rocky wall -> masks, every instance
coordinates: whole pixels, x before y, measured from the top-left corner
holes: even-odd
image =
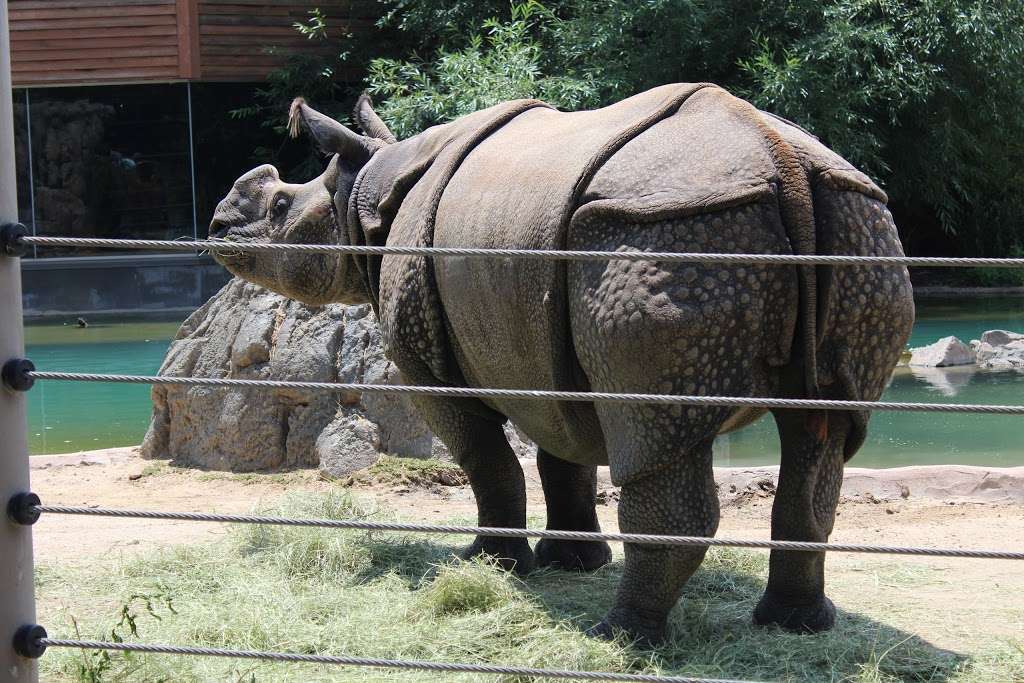
[[[152,388],[153,418],[141,449],[145,458],[169,458],[182,465],[218,470],[255,471],[317,466],[328,476],[343,476],[374,463],[382,453],[409,458],[447,457],[447,451],[418,416],[408,398],[392,394],[346,394],[298,392],[284,389],[160,386]],[[235,278],[183,323],[160,369],[160,375],[377,384],[401,384],[399,372],[383,353],[379,328],[370,306],[331,305],[311,308]],[[532,448],[509,427],[510,442],[519,455],[532,454]]]

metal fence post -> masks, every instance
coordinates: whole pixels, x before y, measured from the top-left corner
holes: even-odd
[[[14,524],[4,515],[0,523],[0,681],[38,682],[37,662],[16,655],[12,645],[15,633],[20,626],[35,623],[35,615],[31,527]],[[29,491],[26,399],[24,393],[0,388],[0,502],[3,509],[14,494]],[[0,0],[0,223],[17,222],[17,204],[9,37],[7,0]],[[0,255],[0,363],[23,355],[23,338],[20,263],[18,258]]]

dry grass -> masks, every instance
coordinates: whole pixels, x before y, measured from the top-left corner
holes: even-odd
[[[607,609],[622,568],[618,562],[587,576],[541,571],[521,581],[482,562],[453,561],[452,551],[463,539],[311,529],[242,526],[232,530],[229,543],[174,548],[146,557],[110,560],[86,569],[42,566],[39,570],[40,619],[56,638],[79,631],[82,636],[251,649],[512,664],[540,667],[677,674],[757,680],[882,682],[917,681],[981,683],[1024,680],[1024,653],[1021,642],[993,643],[983,651],[961,654],[944,651],[864,614],[842,613],[836,629],[826,635],[802,636],[751,627],[750,613],[763,588],[766,566],[764,554],[729,550],[712,552],[673,613],[669,644],[648,652],[626,643],[595,641],[581,634]],[[53,649],[42,660],[44,680],[95,681],[495,681],[495,676],[428,673],[324,667],[154,655],[85,653]],[[373,509],[344,492],[290,496],[272,513],[335,518],[391,518],[389,511]],[[915,581],[914,572],[894,566],[891,582]]]

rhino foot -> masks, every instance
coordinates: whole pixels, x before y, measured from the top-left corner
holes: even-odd
[[[611,548],[607,543],[590,541],[573,541],[542,539],[537,544],[535,551],[538,566],[573,571],[591,572],[609,563],[612,558]]]
[[[502,569],[506,571],[512,571],[518,575],[523,576],[533,571],[536,567],[534,553],[525,538],[509,538],[477,537],[473,543],[460,553],[461,559],[468,560],[481,556],[489,557]]]
[[[664,642],[666,635],[666,620],[663,616],[648,618],[638,614],[631,613],[621,610],[613,609],[603,620],[586,631],[587,636],[603,640],[613,640],[618,636],[623,636],[637,647],[648,649],[655,647]]]
[[[793,604],[766,592],[762,597],[754,611],[753,620],[755,625],[762,626],[776,625],[786,630],[799,633],[817,633],[829,630],[834,626],[836,615],[835,607],[831,600],[823,594],[816,602],[808,604]]]

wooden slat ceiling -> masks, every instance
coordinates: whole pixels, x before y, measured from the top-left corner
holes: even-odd
[[[261,81],[271,69],[283,65],[287,52],[333,54],[338,48],[310,42],[295,30],[294,23],[306,20],[312,7],[319,7],[328,20],[329,33],[338,36],[349,31],[370,29],[378,9],[374,0],[9,0],[13,84],[19,86],[131,82],[163,82],[177,80]],[[277,54],[270,54],[267,48],[277,48]]]
[[[338,52],[338,48],[311,43],[295,30],[294,23],[306,21],[312,8],[317,6],[328,19],[329,34],[339,37],[350,30],[365,30],[372,26],[375,2],[370,1],[334,0],[198,0],[199,45],[201,76],[204,80],[261,80],[272,69],[283,64],[285,60],[281,54],[268,54],[268,48],[275,48],[280,51],[330,54]]]
[[[60,84],[137,80],[170,80],[179,78],[177,0],[8,0],[11,42],[11,64],[13,85]]]

